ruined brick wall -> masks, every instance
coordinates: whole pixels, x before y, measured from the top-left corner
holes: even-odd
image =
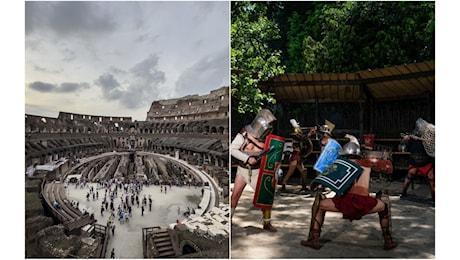
[[[209,94],[201,96],[197,95],[192,95],[181,98],[155,101],[152,104],[147,114],[146,122],[151,122],[197,121],[207,119],[215,119],[228,118],[229,102],[229,87],[222,87],[209,93]]]
[[[222,87],[203,96],[195,95],[174,99],[154,101],[148,113],[147,121],[138,121],[132,122],[132,117],[90,115],[65,112],[60,112],[57,118],[25,114],[25,149],[26,157],[25,168],[35,164],[45,164],[63,157],[69,158],[71,162],[75,160],[107,152],[131,149],[157,152],[166,154],[180,152],[180,157],[194,156],[196,152],[200,153],[199,158],[205,158],[204,154],[212,151],[218,154],[225,154],[228,150],[229,118],[229,87]],[[188,140],[193,140],[196,145],[184,147],[175,145],[167,145],[170,137]],[[221,155],[213,155],[212,160],[219,160],[218,164],[223,165]],[[200,164],[205,162],[201,159],[195,163]],[[212,146],[206,145],[211,142]]]

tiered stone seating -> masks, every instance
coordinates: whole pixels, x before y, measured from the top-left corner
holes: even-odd
[[[45,199],[54,213],[54,214],[64,225],[70,231],[80,228],[95,221],[96,220],[90,220],[89,215],[84,216],[79,210],[72,207],[69,201],[67,201],[65,194],[65,189],[62,183],[47,183],[44,187],[44,192],[43,192]],[[55,200],[59,205],[59,208],[54,208],[54,204]]]
[[[55,192],[55,187],[54,183],[49,183],[45,185],[45,195],[48,199],[44,198],[46,199],[49,205],[50,209],[52,209],[56,217],[65,224],[66,223],[73,220],[73,217],[63,210],[63,208],[61,207],[57,209],[54,207],[54,203],[56,200],[59,204],[59,206],[61,206],[61,202],[59,202]]]

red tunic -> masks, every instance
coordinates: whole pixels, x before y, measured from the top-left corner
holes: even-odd
[[[409,170],[413,168],[416,168],[417,170],[417,174],[420,176],[426,177],[429,171],[433,168],[433,164],[431,163],[429,163],[423,166],[415,166],[411,164],[409,166]]]
[[[294,161],[297,161],[298,164],[301,160],[300,152],[295,152],[291,154],[289,162],[290,160],[290,162]]]
[[[377,203],[377,199],[369,196],[356,194],[352,193],[346,193],[341,196],[336,196],[332,198],[336,208],[343,214],[343,219],[349,219],[350,221],[355,220],[360,220],[363,216],[367,214],[375,207]]]

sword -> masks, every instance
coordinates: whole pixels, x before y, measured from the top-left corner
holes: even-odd
[[[274,148],[272,145],[271,147],[260,152],[254,153],[248,153],[249,156],[254,157],[258,162],[264,155],[268,154],[274,150]]]

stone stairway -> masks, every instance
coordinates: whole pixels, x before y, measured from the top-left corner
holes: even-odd
[[[156,257],[159,258],[165,258],[176,257],[176,256],[168,230],[164,229],[157,229],[159,230],[154,230],[152,235],[154,248]]]

